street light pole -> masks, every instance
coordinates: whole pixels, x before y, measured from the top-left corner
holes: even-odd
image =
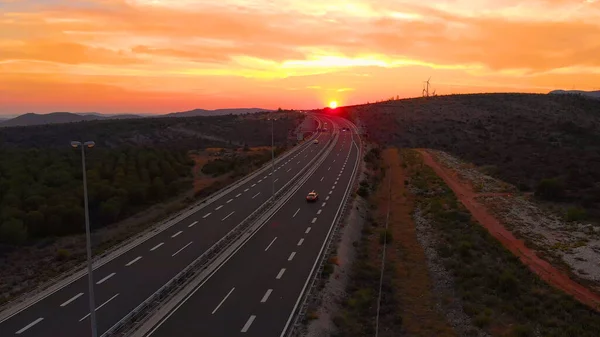
[[[89,219],[88,199],[87,192],[87,182],[85,160],[85,147],[91,148],[96,144],[92,141],[89,141],[82,144],[82,142],[72,141],[71,146],[75,148],[79,147],[81,150],[83,179],[84,197],[85,219],[87,258],[88,279],[89,301],[92,337],[97,337],[97,325],[96,321],[93,280],[92,256],[91,249],[91,237]]]
[[[271,137],[272,143],[271,142],[272,161],[272,203],[274,203],[275,202],[274,197],[274,189],[275,191],[274,183],[274,171],[275,173],[274,166],[274,120],[276,119],[271,119],[272,125],[272,133]]]

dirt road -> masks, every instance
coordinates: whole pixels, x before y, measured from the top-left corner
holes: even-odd
[[[437,162],[429,152],[419,149],[418,151],[422,154],[424,163],[432,168],[446,183],[454,192],[458,198],[471,213],[474,218],[481,224],[510,251],[521,259],[520,260],[545,281],[571,295],[584,304],[600,312],[600,296],[594,293],[580,284],[574,281],[546,261],[541,259],[530,249],[525,246],[524,242],[514,237],[511,232],[504,228],[499,221],[490,214],[484,206],[476,201],[476,197],[483,195],[475,192],[467,185],[460,182],[457,177],[451,170],[447,169]]]

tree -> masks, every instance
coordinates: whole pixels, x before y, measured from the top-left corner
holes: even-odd
[[[10,219],[2,222],[0,226],[0,241],[7,244],[18,245],[24,243],[28,237],[27,230],[22,221],[18,219]]]

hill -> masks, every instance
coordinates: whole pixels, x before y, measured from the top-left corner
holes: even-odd
[[[216,116],[233,114],[235,115],[249,113],[255,113],[259,112],[272,111],[272,110],[257,108],[233,108],[231,109],[220,109],[212,110],[200,109],[196,109],[188,111],[171,113],[165,115],[163,116],[170,117],[186,117],[209,116]]]
[[[591,91],[571,90],[555,90],[548,93],[551,94],[571,94],[587,96],[588,97],[600,99],[600,90],[598,91]]]
[[[151,118],[170,117],[191,117],[222,116],[231,114],[236,115],[272,111],[274,110],[255,108],[235,108],[231,109],[218,109],[214,110],[196,109],[188,111],[158,115],[118,114],[105,114],[94,112],[79,113],[63,112],[57,112],[46,114],[27,113],[13,118],[0,118],[0,127],[27,126],[68,123],[97,120],[116,119]]]
[[[52,113],[46,114],[27,113],[11,119],[5,120],[0,120],[0,127],[27,126],[53,124],[68,123],[106,119],[120,119],[141,118],[140,116],[128,114],[118,115],[105,115],[97,113],[81,113],[59,112]]]
[[[589,217],[600,218],[600,113],[600,101],[576,95],[512,94],[473,94],[469,95],[455,95],[408,99],[365,105],[338,108],[338,113],[360,121],[368,133],[367,137],[381,144],[412,148],[430,148],[443,150],[481,167],[489,174],[517,186],[523,191],[536,191],[546,198],[569,205],[577,204],[585,208]]]

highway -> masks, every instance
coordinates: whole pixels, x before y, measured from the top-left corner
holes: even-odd
[[[205,207],[164,231],[154,236],[107,263],[94,270],[96,312],[98,323],[98,336],[102,334],[210,247],[271,197],[271,169],[226,194]],[[87,287],[87,275],[84,276],[0,322],[0,337],[16,335],[42,337],[48,336],[75,337],[91,336]],[[331,134],[323,133],[318,135],[320,144],[309,143],[277,164],[274,176],[276,190],[280,188],[295,175],[326,146]]]
[[[339,213],[344,195],[350,192],[353,173],[359,160],[358,136],[344,130],[327,158],[301,187],[241,248],[179,303],[145,337],[232,336],[280,337],[291,319],[291,314],[298,304],[300,296],[331,228]],[[304,196],[313,189],[319,193],[319,200],[314,203],[307,203]]]

